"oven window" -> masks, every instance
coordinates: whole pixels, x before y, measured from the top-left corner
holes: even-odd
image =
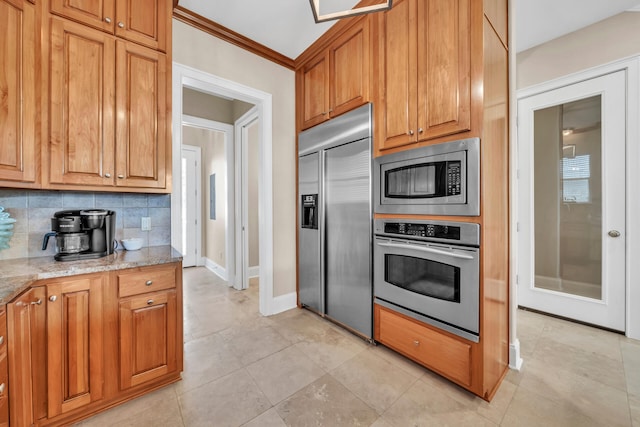
[[[386,282],[416,293],[434,298],[460,303],[460,268],[446,264],[427,259],[400,255],[385,254],[385,280]]]

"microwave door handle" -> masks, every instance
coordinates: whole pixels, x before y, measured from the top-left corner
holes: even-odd
[[[411,250],[415,250],[430,253],[448,256],[461,259],[472,260],[475,258],[470,255],[462,254],[441,249],[406,244],[392,243],[382,243],[378,242],[378,246],[386,247],[402,249]]]

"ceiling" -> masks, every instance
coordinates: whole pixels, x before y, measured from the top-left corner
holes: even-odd
[[[179,0],[179,5],[249,38],[290,58],[294,59],[333,25],[334,22],[315,24],[309,1],[303,0]],[[640,0],[515,0],[516,15],[515,24],[516,52],[522,51],[635,7],[640,13]],[[321,0],[330,2],[330,8],[337,8],[339,4],[346,8],[352,8],[359,0]]]

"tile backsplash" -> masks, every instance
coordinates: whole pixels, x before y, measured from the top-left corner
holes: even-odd
[[[0,260],[46,256],[55,255],[55,246],[53,239],[45,251],[41,250],[44,234],[52,230],[50,219],[56,211],[71,209],[87,209],[98,208],[116,211],[116,238],[120,246],[120,240],[124,238],[141,237],[144,241],[143,246],[152,246],[167,245],[171,243],[171,196],[166,194],[110,193],[25,190],[0,189],[0,204],[15,220],[14,234],[9,242],[10,249],[0,250]],[[151,217],[151,231],[141,231],[141,217]]]

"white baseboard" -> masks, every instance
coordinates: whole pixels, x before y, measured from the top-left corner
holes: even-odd
[[[274,315],[297,307],[297,296],[296,292],[286,294],[277,297],[273,297],[271,304],[271,311],[270,315]]]
[[[520,344],[518,338],[512,343],[510,344],[509,351],[509,367],[515,370],[520,371],[523,364],[523,360],[520,356]]]
[[[226,281],[228,281],[228,275],[226,269],[213,261],[205,257],[203,257],[204,262],[204,266],[222,279]]]
[[[248,267],[248,277],[250,278],[259,277],[260,267],[258,266]]]

